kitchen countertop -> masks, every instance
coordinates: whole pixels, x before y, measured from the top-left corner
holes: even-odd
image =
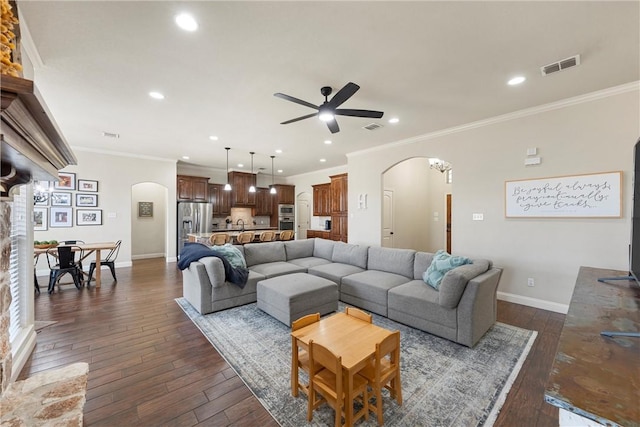
[[[221,229],[219,230],[215,230],[210,233],[188,233],[188,236],[198,239],[208,239],[211,235],[216,234],[228,234],[235,237],[243,231],[240,229]],[[278,234],[282,231],[274,227],[270,227],[268,228],[245,228],[245,231],[253,231],[257,234],[263,231],[268,230],[273,230]]]

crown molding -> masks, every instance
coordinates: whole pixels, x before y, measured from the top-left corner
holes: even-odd
[[[99,149],[90,148],[78,146],[70,146],[75,151],[88,152],[109,155],[122,157],[135,158],[165,162],[177,164],[178,160],[166,158],[135,154],[122,152]]]
[[[348,158],[356,157],[393,148],[416,143],[474,129],[492,125],[542,113],[589,102],[621,94],[640,90],[640,81],[633,82],[581,95],[542,105],[521,110],[490,118],[477,121],[462,125],[433,132],[374,147],[345,154]]]

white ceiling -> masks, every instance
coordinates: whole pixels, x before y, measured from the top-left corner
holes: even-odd
[[[20,17],[27,25],[41,62],[35,61],[35,81],[68,143],[73,147],[179,160],[188,154],[190,164],[225,169],[225,146],[231,147],[230,166],[241,162],[250,169],[250,151],[255,151],[254,167],[271,171],[270,155],[282,148],[274,163],[287,176],[348,163],[345,154],[606,88],[640,80],[640,3],[603,1],[523,2],[306,2],[19,1]],[[333,134],[315,117],[284,126],[279,123],[314,111],[272,96],[277,91],[317,104],[323,101],[319,88],[328,84],[336,91],[351,80],[362,88],[341,107],[385,111],[383,119],[338,117],[341,132]],[[544,77],[539,67],[580,53],[581,66]],[[191,12],[200,25],[195,33],[182,32],[173,22],[178,12]],[[506,86],[506,80],[515,75],[527,76],[527,82],[517,87]],[[163,101],[152,100],[147,93],[153,90],[166,94]],[[362,127],[375,121],[385,127],[371,132]],[[104,131],[121,134],[119,140],[102,137]],[[394,125],[386,121],[395,116],[401,121]],[[210,134],[219,136],[217,143],[209,140]],[[332,139],[330,147],[322,141]]]

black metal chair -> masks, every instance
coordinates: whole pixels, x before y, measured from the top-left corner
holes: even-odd
[[[55,286],[59,281],[61,277],[68,273],[72,276],[76,288],[81,289],[83,285],[82,280],[82,274],[78,267],[76,260],[75,262],[76,253],[81,259],[83,255],[83,250],[77,246],[58,246],[58,247],[47,249],[47,261],[50,269],[50,273],[48,291],[51,295],[55,290]],[[52,266],[52,260],[57,258],[57,263]]]
[[[115,261],[118,255],[122,240],[117,241],[115,247],[106,255],[105,259],[101,259],[101,266],[107,266],[111,271],[114,281],[117,282],[115,271]],[[92,261],[90,265],[87,283],[87,286],[89,286],[96,266],[96,262]]]
[[[76,245],[85,244],[85,241],[77,239],[78,240],[66,240],[59,242],[59,245],[63,246],[68,245]],[[78,267],[81,271],[83,270],[82,261],[82,255],[77,262]]]

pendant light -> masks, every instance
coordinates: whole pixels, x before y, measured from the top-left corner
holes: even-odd
[[[272,183],[270,191],[271,194],[276,194],[276,189],[274,185],[274,160],[275,156],[273,154],[271,157],[270,155],[272,162]]]
[[[227,181],[224,187],[224,190],[227,191],[231,191],[231,186],[229,183],[228,177],[229,169],[229,153],[230,147],[225,147],[226,153],[226,161],[227,177]]]
[[[254,179],[253,174],[253,159],[255,152],[250,152],[251,156],[251,170],[252,180]],[[252,182],[249,188],[249,193],[255,193],[256,191],[256,189],[254,183]]]

